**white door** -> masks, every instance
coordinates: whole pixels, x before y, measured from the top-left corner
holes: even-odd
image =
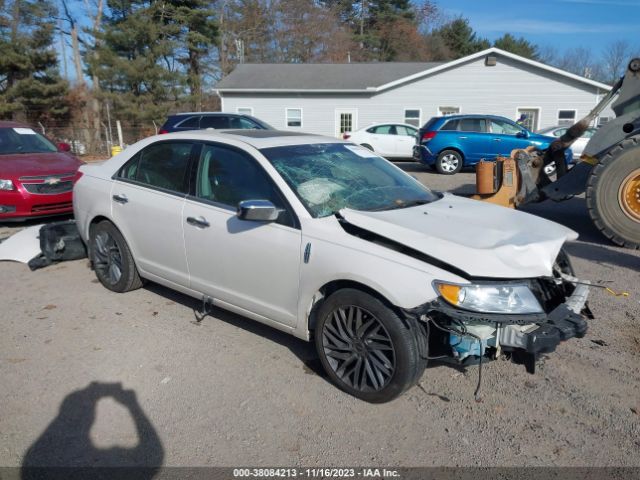
[[[371,131],[368,136],[370,145],[371,145],[374,151],[380,155],[388,157],[392,157],[396,156],[397,146],[397,142],[396,127],[393,125],[380,125],[370,128]]]
[[[184,247],[182,223],[182,210],[188,186],[188,169],[193,143],[185,142],[168,141],[155,143],[145,148],[122,167],[112,187],[112,217],[134,254],[138,267],[147,272],[187,287],[189,281]]]
[[[343,134],[346,132],[354,132],[357,128],[357,109],[335,109],[335,126],[336,136],[339,138],[343,138]]]
[[[291,327],[296,325],[301,251],[301,231],[296,226],[296,219],[272,181],[255,159],[245,152],[223,145],[205,144],[201,153],[196,184],[196,195],[186,199],[183,217],[185,247],[192,288],[214,298]],[[241,200],[268,199],[284,211],[274,223],[240,220],[236,215],[236,207]]]
[[[517,108],[518,123],[520,124],[528,130],[532,132],[536,132],[539,128],[540,108]],[[520,121],[520,119],[523,115],[525,116],[524,120]]]

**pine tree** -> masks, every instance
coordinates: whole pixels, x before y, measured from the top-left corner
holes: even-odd
[[[489,42],[485,39],[478,37],[469,24],[467,19],[460,17],[444,25],[432,33],[433,36],[441,39],[443,46],[448,50],[444,54],[445,58],[441,58],[441,60],[455,59],[466,56],[490,47]]]
[[[14,0],[1,3],[0,9],[0,84],[0,117],[31,122],[44,121],[51,118],[62,117],[68,113],[66,98],[68,91],[68,84],[61,79],[57,67],[57,56],[53,47],[54,23],[52,19],[56,12],[54,5],[48,0]]]
[[[510,34],[506,33],[494,42],[494,46],[501,49],[530,59],[537,60],[539,56],[538,47],[534,44],[521,37],[517,38]]]
[[[95,51],[87,52],[86,60],[89,67],[89,74],[96,75],[99,80],[101,96],[112,105],[113,112],[119,119],[137,124],[163,121],[173,102],[184,96],[186,79],[175,56],[176,40],[180,33],[180,28],[172,19],[174,11],[169,3],[140,0],[110,0],[101,31],[96,35],[97,45]]]

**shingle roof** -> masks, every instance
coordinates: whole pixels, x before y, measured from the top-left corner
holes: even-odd
[[[377,87],[435,67],[442,63],[408,63],[392,62],[390,63],[356,63],[334,64],[241,64],[231,73],[217,84],[216,88],[221,90],[230,89],[325,90],[364,90]]]

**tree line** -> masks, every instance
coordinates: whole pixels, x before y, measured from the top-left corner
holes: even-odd
[[[0,118],[37,122],[66,122],[82,126],[86,143],[98,141],[106,113],[131,125],[161,123],[168,111],[216,109],[217,99],[211,92],[212,85],[242,62],[275,63],[325,63],[401,61],[422,62],[452,60],[493,46],[610,84],[621,75],[634,51],[627,42],[617,41],[596,53],[582,47],[563,51],[540,47],[523,38],[507,33],[492,42],[478,35],[465,17],[448,18],[435,1],[383,0],[0,0]]]

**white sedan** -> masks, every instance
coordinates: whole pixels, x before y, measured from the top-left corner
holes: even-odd
[[[373,124],[354,132],[347,132],[343,135],[343,139],[363,146],[373,151],[386,158],[398,158],[411,159],[413,154],[413,148],[416,143],[418,129],[413,125],[397,123]]]
[[[595,127],[589,127],[580,138],[576,139],[574,143],[571,146],[574,160],[579,159],[584,149],[591,138],[597,130]],[[570,128],[566,126],[555,126],[546,128],[539,131],[537,133],[558,138],[562,136]]]
[[[580,313],[586,301],[586,287],[577,281],[561,246],[577,235],[565,227],[528,214],[431,190],[370,150],[337,139],[289,132],[250,130],[177,132],[144,139],[102,164],[86,164],[74,189],[74,214],[99,282],[114,292],[128,292],[151,280],[198,299],[206,306],[216,305],[314,343],[330,379],[342,390],[368,402],[389,402],[418,381],[430,357],[440,357],[461,365],[506,352],[532,368],[538,355],[552,351],[561,340],[585,334],[586,324]]]

